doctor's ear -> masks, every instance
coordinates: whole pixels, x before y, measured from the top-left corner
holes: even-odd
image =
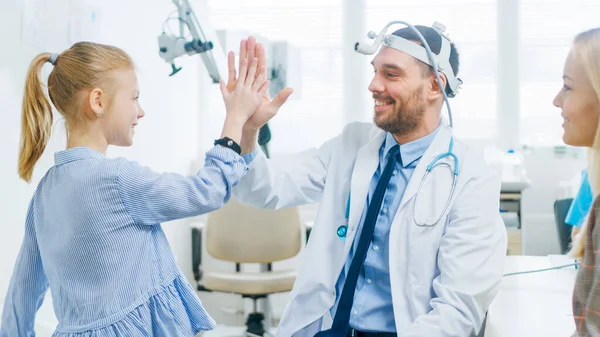
[[[441,72],[439,72],[440,79],[443,85],[442,89],[440,87],[434,72],[432,71],[431,70],[431,74],[429,77],[429,82],[428,90],[430,99],[434,100],[440,98],[438,97],[443,96],[443,94],[441,90],[445,90],[447,81],[445,74]]]

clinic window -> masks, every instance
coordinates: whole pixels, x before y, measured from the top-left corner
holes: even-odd
[[[343,127],[342,66],[341,42],[342,36],[342,0],[309,0],[297,1],[263,0],[246,1],[236,0],[207,0],[211,15],[211,21],[215,29],[244,30],[261,35],[270,40],[286,40],[299,49],[301,60],[301,99],[290,99],[278,115],[269,122],[272,134],[270,145],[270,153],[274,155],[299,151],[320,145],[341,132]],[[216,85],[211,100],[211,123],[216,131],[222,121],[224,110],[219,89]]]
[[[557,0],[520,0],[519,8],[520,14],[520,105],[521,143],[530,146],[546,146],[563,145],[560,110],[552,105],[553,99],[562,86],[562,78],[564,62],[570,49],[574,36],[581,31],[600,26],[600,0],[575,0],[571,1]]]

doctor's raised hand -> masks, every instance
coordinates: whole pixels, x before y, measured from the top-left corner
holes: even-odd
[[[259,129],[275,116],[281,107],[293,92],[292,88],[284,88],[271,100],[269,96],[268,90],[265,90],[260,103],[258,107],[243,127],[243,134],[241,142],[242,153],[246,154],[253,151],[257,142],[257,137]],[[241,71],[244,60],[251,60],[255,58],[258,60],[258,72],[256,76],[264,76],[266,79],[266,59],[264,47],[261,43],[256,43],[255,38],[251,36],[247,40],[245,39],[240,42],[239,61],[240,76],[238,77],[236,73],[235,62],[235,57],[233,52],[228,52],[228,66],[229,74],[227,86],[227,90],[233,90],[242,76]]]

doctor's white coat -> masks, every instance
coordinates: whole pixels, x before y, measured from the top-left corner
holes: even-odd
[[[482,327],[486,312],[497,291],[502,277],[507,244],[506,231],[499,213],[500,180],[485,163],[482,156],[455,139],[453,151],[459,159],[459,174],[455,191],[448,210],[434,227],[416,227],[413,217],[415,195],[426,167],[437,155],[447,152],[452,131],[444,123],[412,175],[390,229],[389,254],[391,290],[398,337],[458,337],[475,336]],[[285,170],[280,170],[260,152],[249,167],[249,171],[234,190],[234,194],[243,202],[259,207],[275,209],[314,203],[320,203],[308,245],[291,294],[292,298],[283,315],[277,333],[278,337],[303,336],[312,337],[316,332],[331,327],[332,318],[329,312],[336,298],[335,284],[347,258],[365,202],[371,180],[379,161],[378,151],[385,138],[385,132],[370,123],[353,123],[346,126],[342,134],[309,153],[287,161]],[[428,177],[422,188],[416,215],[420,222],[440,214],[450,193],[451,175],[447,168],[436,168]],[[351,189],[351,202],[347,238],[343,242],[336,234],[337,227],[345,222],[345,208]]]

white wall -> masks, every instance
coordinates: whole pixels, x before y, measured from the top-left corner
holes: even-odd
[[[204,84],[198,78],[208,78],[198,58],[188,58],[178,63],[184,69],[174,77],[168,77],[171,68],[158,57],[157,36],[162,30],[162,23],[174,7],[170,1],[154,1],[132,0],[126,1],[105,0],[93,3],[97,10],[98,27],[89,38],[97,42],[109,43],[125,49],[134,59],[138,68],[141,91],[141,102],[147,114],[138,127],[134,147],[109,149],[108,156],[125,156],[159,171],[171,171],[187,174],[194,159],[208,148],[205,143],[199,144],[199,140],[211,138],[210,134],[200,134],[199,88]],[[0,137],[0,244],[0,305],[4,301],[14,263],[22,240],[26,207],[40,178],[53,163],[53,153],[64,148],[64,131],[58,121],[51,143],[39,163],[32,183],[28,184],[18,179],[16,168],[20,128],[20,104],[26,71],[30,61],[39,52],[59,52],[68,46],[66,38],[57,37],[51,50],[42,50],[37,47],[25,45],[21,39],[22,9],[19,1],[0,0],[0,39],[2,46],[0,57],[0,102],[2,119]],[[186,221],[165,224],[164,229],[181,266],[187,276],[191,278],[191,262],[189,229]],[[47,2],[60,13],[52,20],[54,26],[49,26],[41,21],[38,28],[49,33],[65,31],[68,23],[68,0],[53,0]],[[38,323],[42,326],[46,325],[50,330],[40,331],[40,336],[48,336],[55,325],[55,319],[47,300],[38,317]]]
[[[523,191],[521,204],[522,216],[522,255],[537,255],[560,254],[558,239],[553,209],[554,201],[560,198],[564,198],[566,193],[573,195],[577,190],[578,186],[571,188],[568,192],[561,187],[563,183],[577,178],[585,166],[585,149],[563,146],[561,147],[542,147],[528,148],[521,150],[524,157],[525,167],[528,177],[531,181],[531,186]],[[470,140],[465,141],[475,149],[481,150],[489,146],[496,146],[494,140]]]
[[[554,148],[538,148],[524,151],[526,169],[529,177],[532,181],[532,186],[524,191],[522,203],[522,227],[523,255],[536,255],[559,254],[560,250],[558,242],[558,237],[554,218],[553,205],[555,200],[562,197],[559,184],[563,181],[567,181],[578,175],[585,166],[585,150],[576,148],[567,148],[565,152],[561,151],[557,153]]]

